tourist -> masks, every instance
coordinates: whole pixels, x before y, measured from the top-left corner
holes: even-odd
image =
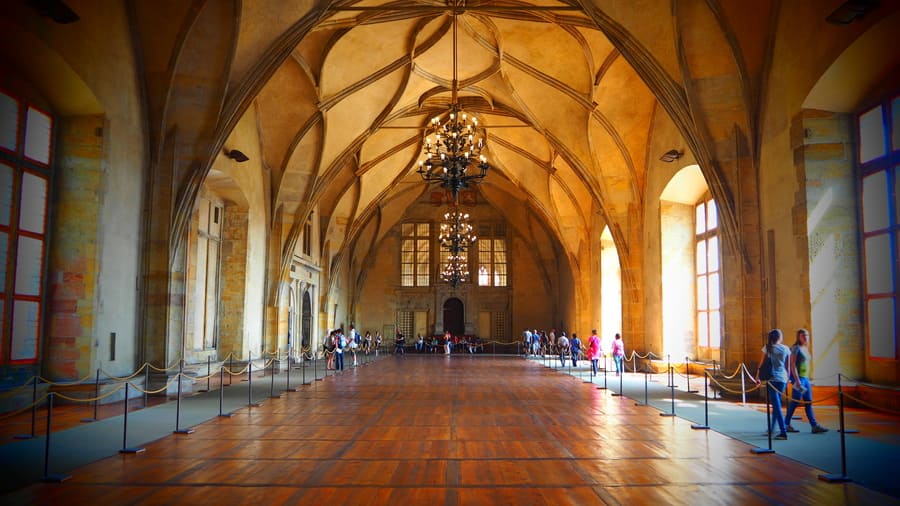
[[[787,440],[785,419],[782,410],[781,396],[785,391],[786,384],[788,380],[788,372],[791,350],[782,343],[783,335],[781,329],[774,329],[769,332],[766,345],[763,349],[754,381],[758,384],[760,380],[760,372],[767,358],[771,363],[771,377],[766,380],[768,397],[772,407],[773,420],[769,422],[768,432],[772,433],[774,423],[778,424],[780,432],[773,438],[779,440]]]
[[[566,362],[566,358],[569,352],[569,341],[565,333],[563,331],[557,341],[557,346],[561,363],[561,367],[564,367]]]
[[[577,368],[577,361],[581,352],[581,342],[577,335],[577,333],[573,333],[572,339],[570,341],[570,349],[572,364],[572,366]]]
[[[612,353],[616,370],[616,377],[623,373],[625,353],[624,348],[624,343],[620,334],[616,332],[612,347]]]
[[[796,332],[796,340],[791,349],[789,368],[793,382],[791,393],[791,400],[788,406],[785,418],[787,422],[786,432],[800,432],[791,425],[792,416],[799,403],[803,402],[807,419],[811,426],[811,430],[814,434],[827,432],[828,429],[818,424],[814,415],[812,403],[812,391],[809,379],[812,357],[808,348],[809,340],[809,331],[802,328]]]
[[[589,338],[588,345],[588,356],[591,362],[592,375],[596,375],[598,372],[598,367],[600,355],[600,341],[595,328]]]

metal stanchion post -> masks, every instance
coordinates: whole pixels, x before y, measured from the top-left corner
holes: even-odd
[[[42,482],[60,483],[70,478],[70,475],[62,474],[49,474],[49,463],[52,427],[52,418],[53,402],[55,394],[54,392],[50,392],[48,397],[47,410],[46,439],[45,437],[44,466],[44,473],[40,480]]]
[[[766,430],[768,442],[768,447],[764,448],[758,447],[751,449],[751,453],[758,454],[767,454],[774,453],[772,446],[772,420],[771,416],[768,381],[764,382],[764,387],[766,390],[766,415],[767,425]]]
[[[675,405],[674,382],[670,382],[669,386],[670,390],[671,404],[671,412],[667,413],[659,413],[660,416],[668,417],[672,417],[676,416],[675,413]],[[671,375],[673,372],[671,365],[669,367],[669,374]]]
[[[667,388],[671,388],[674,387],[674,378],[672,372],[671,360],[670,355],[667,354],[667,382],[668,380]]]
[[[261,405],[258,403],[254,403],[252,400],[252,359],[248,361],[248,407],[258,407]]]
[[[228,368],[229,372],[229,376],[228,377],[229,381],[227,386],[231,386],[232,384],[233,378],[233,370],[234,372],[233,363],[234,357],[233,350],[229,357],[229,366]]]
[[[643,403],[635,403],[635,406],[644,406],[648,405],[648,372],[646,368],[644,371],[645,386],[644,391],[644,399]]]
[[[84,418],[80,420],[83,423],[87,423],[94,422],[98,420],[98,413],[99,391],[99,380],[100,370],[99,367],[96,371],[95,384],[94,394],[93,409],[93,418]]]
[[[839,429],[841,433],[854,434],[859,432],[859,430],[851,428],[847,428],[843,426],[842,425],[840,429]],[[841,378],[842,374],[838,372],[838,391],[842,393],[842,387]]]
[[[606,362],[604,362],[603,375],[604,383],[603,381],[603,386],[598,386],[597,389],[607,389],[607,366]]]
[[[717,376],[717,364],[716,360],[713,360],[713,374]],[[713,391],[713,400],[717,400],[717,391],[715,388]]]
[[[208,392],[210,389],[211,366],[211,356],[207,356],[207,382],[206,389],[197,390],[200,392]]]
[[[318,378],[317,367],[318,361],[318,357],[314,355],[313,359],[314,361],[314,381],[320,381],[323,379]],[[327,362],[326,364],[326,375],[327,373]],[[323,356],[324,358],[324,353],[328,353],[327,352],[323,352]],[[377,347],[376,349],[376,354],[377,352]]]
[[[31,439],[35,437],[36,416],[37,404],[37,385],[38,377],[36,374],[33,378],[33,386],[31,410],[31,429],[30,434],[22,434],[14,436],[15,439]]]
[[[219,390],[219,410],[218,417],[231,417],[233,413],[223,413],[224,395],[224,383],[225,365],[223,364],[220,369],[220,382],[221,386]]]
[[[288,351],[287,364],[286,389],[285,387],[284,392],[296,392],[298,388],[292,388],[290,385],[290,373],[292,368],[293,352],[292,348],[289,347]]]
[[[691,427],[692,429],[701,430],[705,430],[709,429],[708,414],[708,374],[705,370],[704,375],[704,411],[705,423],[702,425],[692,424]]]
[[[149,376],[150,367],[148,362],[144,364],[145,370],[144,380],[143,397],[143,406],[145,409],[148,405],[149,391],[150,387]]]
[[[270,388],[270,393],[269,398],[280,398],[281,396],[280,394],[276,395],[274,391],[275,366],[275,359],[274,357],[271,365]],[[276,359],[278,356],[276,353]]]
[[[193,429],[188,428],[184,429],[180,429],[180,410],[181,400],[184,359],[179,359],[179,372],[177,378],[178,385],[177,386],[176,411],[176,427],[174,433],[177,434],[190,434],[194,432]]]
[[[687,381],[686,392],[689,393],[698,393],[698,391],[696,390],[692,390],[690,387],[690,361],[689,357],[685,356],[686,372],[686,383]]]
[[[619,391],[612,394],[612,396],[624,396],[623,387],[623,380],[625,372],[625,365],[622,366],[622,370],[621,372],[617,372],[619,379]]]
[[[119,451],[119,453],[134,454],[143,452],[146,449],[142,447],[128,447],[127,444],[128,416],[128,411],[129,389],[130,383],[126,381],[125,384],[125,400],[124,405],[123,428],[123,440],[122,447]]]
[[[847,476],[846,461],[846,452],[845,435],[847,432],[844,425],[844,414],[843,393],[840,384],[840,373],[839,375],[839,387],[838,391],[839,409],[840,438],[841,448],[841,461],[842,471],[841,475],[827,474],[819,475],[819,479],[832,483],[837,483],[852,482],[851,478]]]

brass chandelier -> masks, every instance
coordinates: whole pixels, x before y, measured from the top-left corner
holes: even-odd
[[[477,118],[470,116],[464,112],[458,102],[458,79],[457,46],[458,28],[457,17],[458,11],[455,7],[452,14],[453,42],[453,71],[449,112],[444,120],[439,116],[433,118],[425,130],[422,155],[417,172],[427,184],[436,184],[450,192],[455,202],[461,189],[479,183],[486,175],[490,167],[481,152],[485,145],[486,133],[478,124]]]
[[[456,287],[461,283],[467,282],[469,278],[468,261],[465,253],[461,252],[455,255],[452,254],[447,257],[447,262],[440,274],[441,280],[447,283],[451,284],[451,286]]]
[[[457,255],[467,250],[470,245],[475,242],[476,237],[473,233],[473,226],[468,222],[469,218],[469,214],[463,212],[456,207],[444,214],[444,220],[440,225],[440,229],[438,240],[442,247],[446,248],[453,255]]]

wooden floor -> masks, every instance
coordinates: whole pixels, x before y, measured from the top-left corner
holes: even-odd
[[[254,408],[243,408],[230,418],[219,418],[195,427],[194,434],[169,436],[146,446],[144,454],[113,456],[77,470],[64,484],[36,484],[1,499],[4,504],[415,504],[442,505],[510,504],[515,506],[580,504],[888,504],[896,501],[857,485],[824,483],[818,479],[819,471],[776,454],[755,456],[748,445],[711,431],[694,431],[686,420],[659,416],[659,412],[522,359],[411,356],[389,359],[319,381]]]

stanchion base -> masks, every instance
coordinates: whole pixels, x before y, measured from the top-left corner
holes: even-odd
[[[692,423],[691,428],[691,429],[700,430],[706,430],[710,429],[710,427],[705,425],[693,425]]]
[[[233,413],[220,413],[218,416],[218,417],[223,418],[229,418],[233,416]]]
[[[751,453],[756,454],[769,454],[774,453],[776,452],[772,449],[766,448],[759,448],[759,447],[751,449]]]
[[[691,394],[700,392],[697,390],[687,390],[686,393],[691,393]]]
[[[258,402],[254,402],[256,403],[250,403],[249,402],[248,407],[254,408],[255,407],[261,407],[262,404]]]
[[[35,438],[34,437],[34,436],[30,434],[18,434],[20,435],[16,435],[15,434],[14,439],[22,440]]]
[[[287,389],[284,389],[283,392],[296,392],[299,390],[296,388],[291,388]],[[304,384],[306,384],[305,382]]]
[[[142,447],[138,447],[140,448],[124,448],[119,450],[119,453],[126,454],[135,454],[144,452],[146,449]]]
[[[316,378],[315,381],[323,381],[324,378]]]
[[[837,431],[837,432],[847,434],[855,434],[859,433],[859,430],[855,429],[844,429],[842,432],[839,428]]]
[[[90,423],[95,422],[98,420],[94,418],[85,418],[80,420],[81,423]]]
[[[191,428],[187,428],[185,429],[179,429],[172,432],[175,434],[191,434],[195,431]]]
[[[196,391],[199,393],[204,393],[210,391],[207,389],[200,389]]]
[[[48,474],[40,478],[40,481],[46,483],[61,483],[71,478],[71,475],[61,474]]]
[[[818,476],[819,480],[825,481],[829,483],[844,483],[853,482],[852,478],[843,475],[829,474],[823,474]]]
[[[624,395],[620,393],[612,393],[611,395],[615,397]]]
[[[604,386],[603,386],[598,386],[597,389],[602,390],[604,390],[608,388]]]
[[[673,413],[659,413],[659,416],[668,417],[674,417],[677,416]]]
[[[277,399],[281,398],[281,395],[279,394],[274,394],[269,396],[270,399]]]
[[[634,405],[637,406],[647,406],[648,404],[640,402],[635,402]]]

